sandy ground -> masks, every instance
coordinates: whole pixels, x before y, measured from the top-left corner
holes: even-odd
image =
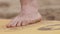
[[[38,0],[39,4],[40,8],[39,6],[39,11],[43,17],[43,19],[52,20],[60,20],[60,0]],[[16,16],[18,13],[19,15],[20,7],[20,0],[0,0],[0,17],[3,18],[10,18]],[[5,4],[4,5],[4,3],[5,3]],[[6,7],[6,5],[7,5],[7,6]]]
[[[5,25],[9,22],[11,21],[8,19],[0,19],[0,34],[60,34],[60,21],[45,21],[47,20],[43,21],[33,24],[26,26],[19,27],[11,28],[5,28],[7,27],[3,25]]]

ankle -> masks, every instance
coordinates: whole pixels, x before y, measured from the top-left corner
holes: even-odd
[[[29,6],[38,7],[38,4],[37,0],[28,0],[24,1],[22,0],[21,3],[21,8],[24,6]]]

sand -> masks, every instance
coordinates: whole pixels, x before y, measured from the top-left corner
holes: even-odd
[[[35,24],[25,26],[12,28],[6,28],[5,25],[12,20],[8,19],[0,19],[0,34],[60,34],[60,21],[42,21]]]

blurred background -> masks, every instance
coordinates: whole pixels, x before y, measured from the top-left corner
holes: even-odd
[[[43,18],[43,20],[60,20],[60,0],[38,0],[39,6],[40,6],[39,9],[39,14],[40,12]],[[20,6],[21,8],[20,4],[20,0],[0,0],[0,18],[5,19],[9,19],[14,17],[19,14],[20,10]]]

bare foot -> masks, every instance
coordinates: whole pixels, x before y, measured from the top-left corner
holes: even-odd
[[[20,26],[24,26],[29,24],[32,24],[35,23],[41,20],[41,15],[39,14],[39,12],[38,12],[38,6],[37,7],[36,0],[33,0],[33,1],[32,0],[21,0],[22,3],[22,6],[21,6],[21,11],[20,13],[19,16],[15,17],[9,24],[7,24],[7,26],[9,28],[9,27],[20,27]],[[24,3],[24,2],[26,2]],[[31,1],[32,1],[32,2]]]
[[[36,15],[32,15],[31,13],[31,16],[27,15],[23,16],[18,16],[13,19],[8,25],[7,23],[7,28],[14,27],[18,27],[27,25],[39,22],[40,20],[41,22],[41,17],[39,13]]]

